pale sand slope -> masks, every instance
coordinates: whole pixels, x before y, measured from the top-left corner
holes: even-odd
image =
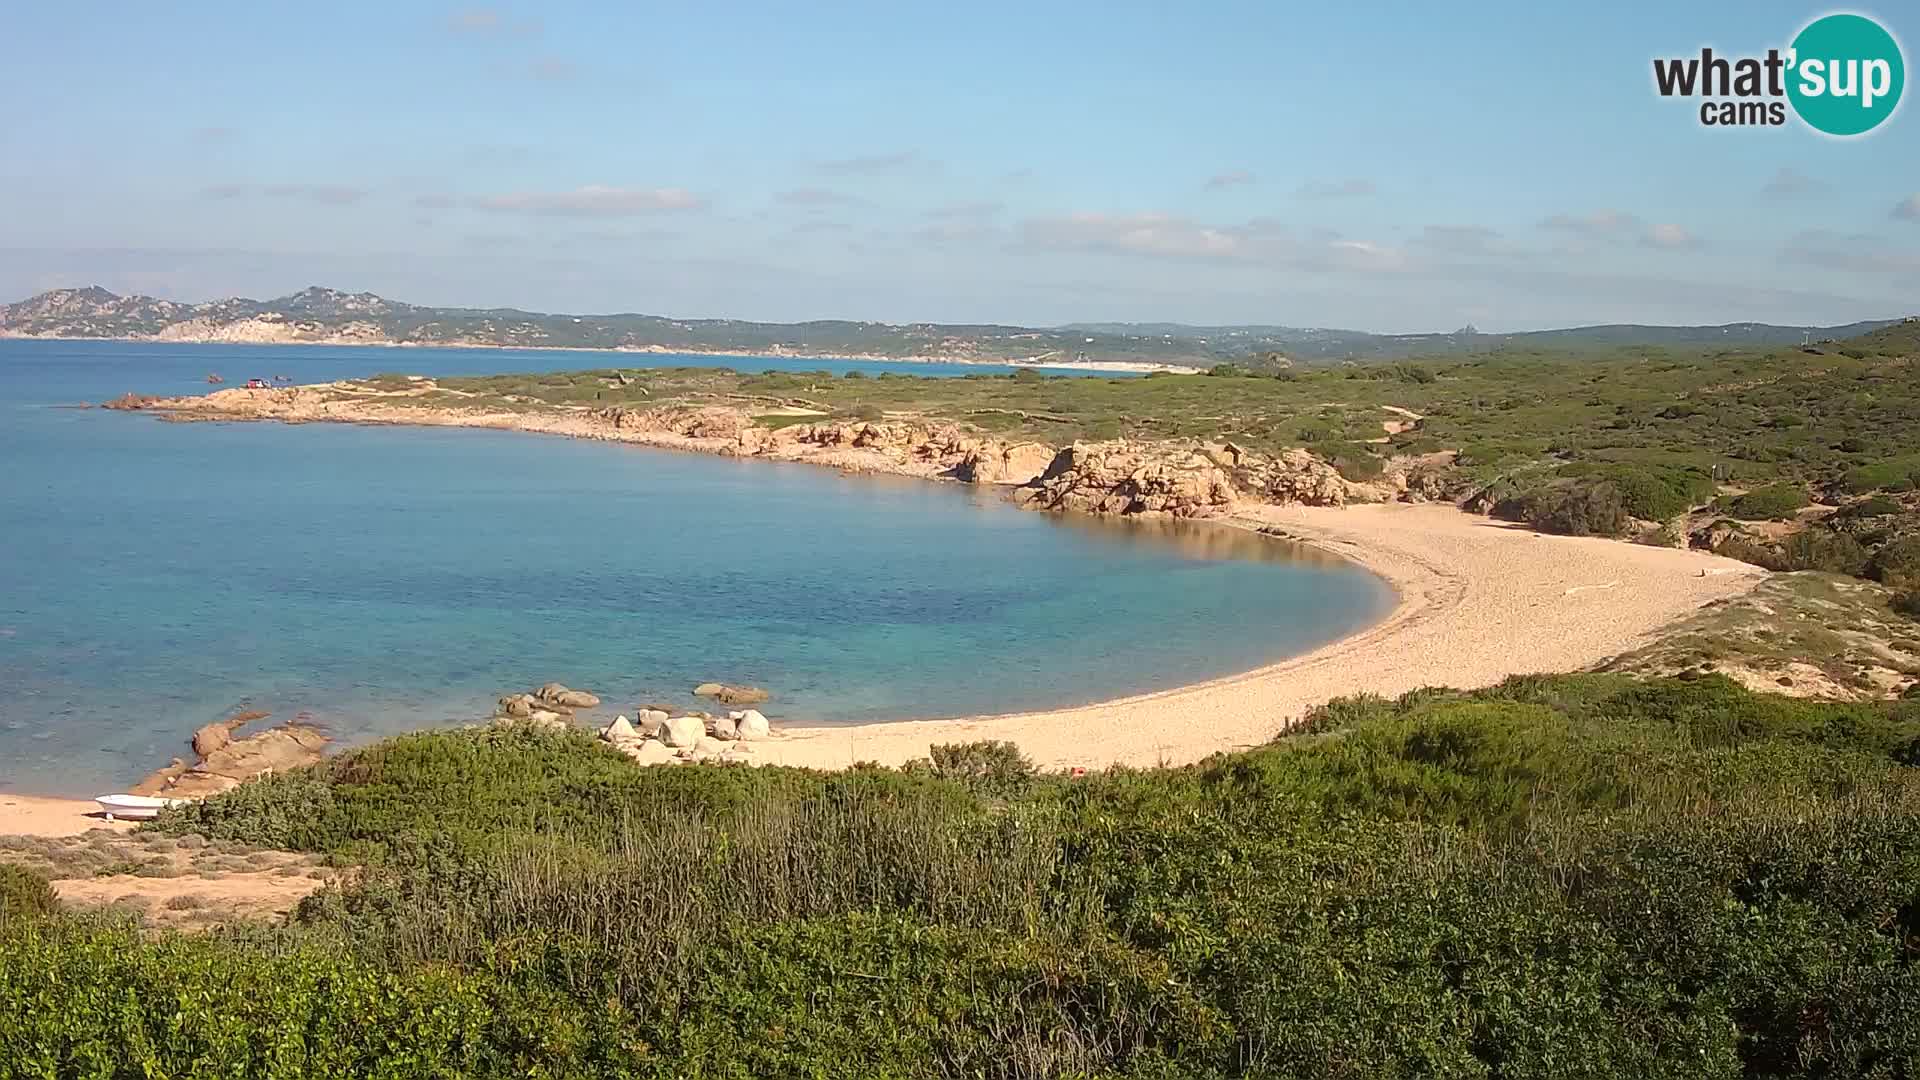
[[[1709,602],[1745,593],[1767,575],[1757,567],[1705,553],[1632,545],[1614,540],[1545,536],[1440,505],[1379,504],[1336,508],[1253,506],[1238,516],[1241,525],[1274,527],[1359,562],[1394,583],[1403,601],[1382,624],[1306,655],[1238,676],[1156,693],[1052,712],[827,728],[789,728],[754,750],[761,762],[833,769],[868,760],[892,766],[927,754],[931,745],[991,739],[1012,741],[1042,767],[1177,764],[1265,742],[1312,707],[1335,697],[1367,692],[1390,696],[1424,686],[1481,687],[1515,674],[1577,671],[1645,643],[1657,631]],[[1063,679],[1071,679],[1074,663],[1062,656]]]

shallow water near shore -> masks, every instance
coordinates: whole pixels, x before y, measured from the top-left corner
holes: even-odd
[[[775,722],[872,721],[1066,706],[1223,676],[1305,651],[1376,622],[1393,604],[1385,584],[1347,563],[1224,527],[1117,524],[1020,512],[991,490],[503,432],[329,425],[183,424],[59,405],[133,392],[200,392],[205,371],[313,381],[393,370],[438,374],[724,360],[495,350],[322,349],[0,341],[0,706],[0,791],[82,794],[122,786],[180,753],[192,728],[240,707],[270,710],[275,721],[305,714],[348,744],[406,730],[480,719],[498,695],[557,679],[605,696],[604,717],[653,700],[695,707],[687,688],[710,679],[766,685]]]

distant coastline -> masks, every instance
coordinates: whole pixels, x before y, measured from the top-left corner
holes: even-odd
[[[397,341],[389,339],[240,339],[213,337],[187,337],[26,334],[0,330],[0,341],[116,342],[121,343],[272,347],[291,346],[330,347],[369,347],[403,349],[462,349],[509,350],[652,356],[693,356],[722,358],[807,360],[876,363],[941,364],[1084,372],[1198,374],[1204,369],[1188,365],[1146,361],[1066,361],[1036,362],[1031,360],[944,356],[935,354],[896,355],[778,350],[716,350],[662,346],[597,346],[534,344],[507,344],[461,341]]]

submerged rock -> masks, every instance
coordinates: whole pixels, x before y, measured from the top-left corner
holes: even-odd
[[[764,702],[770,699],[769,692],[757,687],[708,682],[698,685],[693,692],[696,696],[711,697],[725,704],[752,704]]]

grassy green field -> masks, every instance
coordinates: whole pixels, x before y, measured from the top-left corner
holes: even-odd
[[[1654,680],[1594,675],[1516,679],[1495,689],[1335,701],[1275,744],[1182,769],[1038,776],[1006,745],[950,747],[916,767],[826,773],[734,767],[640,768],[584,736],[498,728],[411,735],[240,788],[157,822],[160,833],[293,848],[363,869],[305,902],[291,926],[238,925],[191,937],[55,911],[28,875],[0,875],[0,1059],[18,1076],[1226,1077],[1231,1076],[1905,1077],[1920,1061],[1920,702],[1826,705],[1748,693],[1719,678]]]

